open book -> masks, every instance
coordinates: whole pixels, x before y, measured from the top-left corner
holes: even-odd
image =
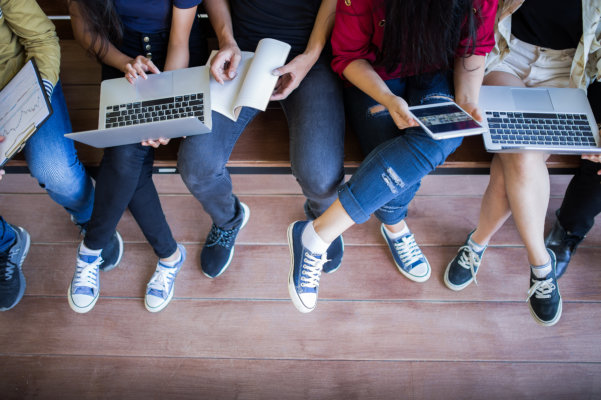
[[[284,65],[290,49],[289,44],[273,39],[266,38],[259,41],[255,53],[249,52],[242,52],[242,58],[238,67],[237,75],[232,81],[225,81],[223,85],[218,83],[211,75],[210,88],[211,108],[236,122],[242,106],[250,107],[264,111],[279,77],[272,75],[273,70]],[[218,53],[214,51],[208,61]]]

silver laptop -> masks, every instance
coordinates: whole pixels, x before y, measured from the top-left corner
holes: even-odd
[[[146,80],[139,78],[132,85],[124,78],[106,80],[102,82],[99,111],[99,128],[95,130],[66,134],[65,136],[89,145],[101,148],[141,142],[148,139],[169,138],[188,136],[210,132],[212,127],[209,82],[209,71],[207,66],[201,66],[154,74],[150,74]]]
[[[491,152],[516,152],[522,150],[538,150],[556,154],[586,154],[601,153],[601,144],[597,125],[585,91],[571,88],[523,88],[500,86],[481,86],[479,105],[485,116],[484,124],[488,129],[483,134],[485,148]]]

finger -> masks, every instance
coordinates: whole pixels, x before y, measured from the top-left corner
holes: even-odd
[[[136,71],[143,79],[147,79],[147,76],[142,66],[144,64],[136,63],[134,66],[134,68]]]
[[[133,68],[132,64],[128,63],[126,66],[126,78],[128,74],[129,74],[132,80],[130,80],[130,81],[132,84],[134,79],[135,80],[138,76],[137,71]]]
[[[230,62],[226,72],[229,79],[232,79],[236,77],[239,64],[241,60],[241,55],[237,51],[230,60]]]
[[[169,143],[170,139],[166,138],[159,138],[158,141],[161,145],[167,145]]]
[[[160,74],[161,72],[158,68],[151,60],[147,60],[146,66],[147,66],[149,71],[155,74]]]
[[[287,64],[283,66],[275,69],[272,71],[272,75],[279,76],[285,75],[285,74],[290,72],[291,68],[288,66],[291,64]]]

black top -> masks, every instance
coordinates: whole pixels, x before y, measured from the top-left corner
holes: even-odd
[[[305,0],[299,1],[277,0],[230,0],[235,39],[242,51],[255,51],[258,41],[263,38],[271,38],[283,41],[291,45],[290,58],[303,52],[307,44],[322,0]]]
[[[558,50],[576,48],[583,34],[582,9],[582,2],[578,0],[526,0],[522,5],[512,16],[512,34],[520,40],[538,46]]]

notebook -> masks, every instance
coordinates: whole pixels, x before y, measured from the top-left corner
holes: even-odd
[[[479,105],[485,116],[484,124],[488,129],[483,134],[485,148],[491,152],[516,152],[524,150],[538,150],[556,154],[590,154],[601,153],[599,130],[584,90],[571,88],[524,88],[500,86],[481,86]]]
[[[133,85],[124,78],[105,80],[101,85],[98,129],[88,131],[66,134],[65,136],[89,145],[100,148],[136,143],[149,139],[182,137],[211,132],[212,127],[209,82],[209,69],[205,65],[154,74],[150,74],[146,80],[138,78]]]

